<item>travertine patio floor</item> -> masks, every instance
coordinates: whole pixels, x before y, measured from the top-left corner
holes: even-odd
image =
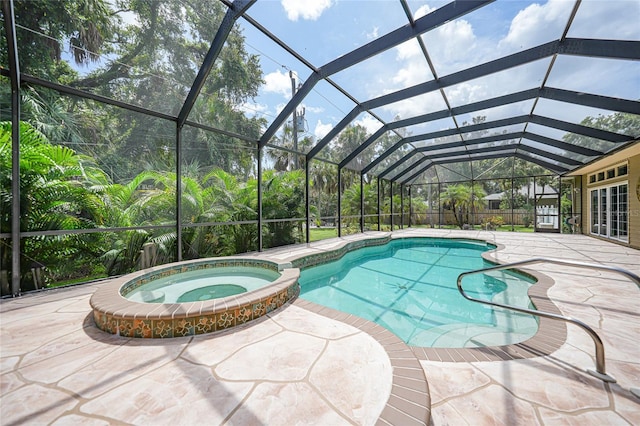
[[[100,283],[26,295],[0,302],[0,424],[105,425],[109,424],[172,425],[224,424],[241,425],[264,425],[421,424],[429,420],[433,425],[640,424],[640,399],[628,392],[630,387],[640,388],[640,290],[630,280],[612,273],[541,264],[528,267],[552,277],[556,284],[547,293],[562,312],[592,326],[604,340],[608,370],[618,381],[607,385],[583,371],[594,368],[594,344],[583,331],[569,324],[566,342],[550,355],[525,359],[472,362],[441,362],[408,355],[403,345],[366,322],[344,315],[344,323],[312,311],[302,299],[246,326],[223,333],[162,340],[121,338],[99,331],[93,323],[89,299]],[[502,263],[540,256],[577,260],[621,267],[640,275],[640,251],[581,235],[502,233],[416,229],[405,229],[394,234],[478,238],[505,245],[493,256]],[[285,260],[294,255],[331,249],[342,242],[339,238],[306,245],[292,246],[269,251],[268,256]],[[381,235],[368,233],[345,237],[342,241]],[[429,391],[423,389],[425,375]]]

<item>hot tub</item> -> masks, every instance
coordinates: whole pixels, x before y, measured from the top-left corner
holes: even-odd
[[[107,332],[127,337],[154,338],[178,337],[215,332],[244,324],[260,317],[280,307],[299,294],[298,278],[300,269],[255,258],[217,258],[176,263],[140,271],[111,280],[100,287],[90,299],[96,326]]]

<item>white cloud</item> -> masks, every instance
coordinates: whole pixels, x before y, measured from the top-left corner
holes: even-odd
[[[363,116],[359,119],[353,122],[354,125],[360,125],[366,128],[368,134],[372,134],[376,132],[382,125],[378,120],[367,114]]]
[[[303,103],[304,104],[301,104],[299,108],[303,108],[304,107],[306,112],[317,114],[321,114],[324,113],[325,109],[323,107],[319,107],[309,106]]]
[[[367,33],[365,35],[368,40],[372,40],[378,38],[379,36],[379,27],[374,27],[372,31],[373,32]]]
[[[329,133],[333,127],[333,125],[329,123],[325,124],[324,125],[320,119],[316,122],[316,126],[314,130],[314,134],[317,139],[319,140],[321,139]]]
[[[511,23],[509,32],[505,38],[499,42],[499,46],[512,46],[516,47],[537,45],[560,37],[568,19],[573,3],[562,0],[551,0],[543,5],[535,3],[530,5],[515,16]]]
[[[264,76],[265,83],[262,89],[266,92],[273,93],[277,93],[288,99],[291,98],[291,80],[288,72],[285,72],[278,69],[277,70]]]
[[[292,21],[296,21],[300,18],[307,20],[317,20],[325,10],[332,6],[332,0],[281,0],[281,3],[287,14],[288,19]]]
[[[446,108],[446,105],[443,100],[439,91],[435,91],[390,104],[383,107],[384,111],[389,111],[393,117],[399,116],[402,119],[413,117],[430,112],[441,110]]]
[[[268,113],[268,106],[264,104],[246,102],[239,106],[239,110],[244,112],[246,114],[254,116],[255,115],[263,115]]]
[[[445,89],[449,100],[453,105],[457,105],[473,103],[488,97],[486,92],[487,88],[485,85],[474,84],[473,82],[465,82],[455,86]]]
[[[603,1],[589,0],[581,3],[574,21],[568,35],[570,37],[587,38],[632,40],[636,40],[640,38],[640,27],[638,24],[638,16],[640,16],[640,2],[635,1],[617,0]]]
[[[283,111],[287,104],[288,103],[279,103],[276,107],[276,115],[278,115]]]
[[[414,19],[418,19],[432,12],[436,9],[427,5],[420,6],[414,15]]]

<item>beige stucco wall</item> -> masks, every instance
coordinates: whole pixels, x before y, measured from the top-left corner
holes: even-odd
[[[640,191],[640,151],[639,153],[628,157],[628,175],[607,180],[606,185],[612,184],[618,182],[628,181],[629,201],[629,246],[640,249],[640,201],[638,191]],[[582,217],[583,221],[582,226],[582,230],[583,234],[590,235],[590,214],[589,209],[590,189],[595,187],[602,186],[604,182],[599,182],[592,184],[588,183],[588,177],[591,173],[581,175],[582,185]],[[616,161],[606,162],[606,160],[599,164],[598,170],[602,170],[620,163],[620,160]],[[608,240],[626,245],[628,245],[614,240]]]

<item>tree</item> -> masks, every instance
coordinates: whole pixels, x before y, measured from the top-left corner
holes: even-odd
[[[100,188],[107,183],[106,175],[94,165],[91,159],[63,146],[50,144],[44,135],[27,123],[20,122],[20,201],[13,200],[11,189],[12,174],[11,151],[11,122],[1,122],[0,130],[0,232],[11,233],[11,207],[14,202],[20,202],[20,228],[22,232],[83,229],[99,227],[104,223],[103,206]],[[81,265],[98,254],[101,237],[94,234],[88,235],[67,234],[63,235],[24,238],[20,240],[21,270],[23,285],[27,282],[27,272],[33,267],[46,267],[51,275],[80,274],[87,271]],[[2,249],[2,265],[10,265],[11,250]]]
[[[58,82],[65,83],[77,75],[66,61],[61,61],[65,43],[67,44],[76,65],[85,65],[96,61],[105,46],[107,40],[114,30],[112,13],[107,0],[42,0],[36,1],[14,0],[14,11],[17,24],[27,29],[16,31],[17,43],[20,48],[20,66],[22,72]],[[7,57],[8,53],[6,43],[0,43],[0,63],[8,63]]]
[[[452,211],[457,225],[462,229],[465,224],[472,224],[473,213],[483,205],[483,199],[486,195],[483,189],[477,184],[472,185],[462,184],[449,184],[442,195],[444,206]]]
[[[588,116],[583,119],[580,124],[586,126],[599,129],[617,133],[628,136],[630,140],[637,139],[640,135],[640,116],[627,113],[618,112],[608,115],[602,115],[600,114],[596,117]],[[603,141],[574,133],[568,133],[563,136],[564,141],[580,146],[589,147],[595,149],[603,148],[607,150],[609,144],[602,145]]]
[[[302,218],[306,216],[304,200],[305,193],[304,184],[304,172],[300,170],[279,173],[268,169],[263,175],[263,218],[267,220],[272,219]],[[294,243],[301,240],[301,235],[296,236],[295,232],[298,228],[296,221],[275,220],[265,223],[264,243],[266,247],[275,247]]]

